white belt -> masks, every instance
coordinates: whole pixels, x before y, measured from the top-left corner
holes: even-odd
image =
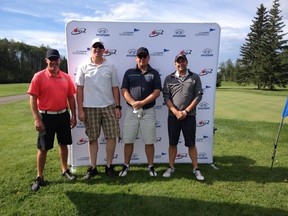
[[[62,109],[64,110],[52,111],[47,111],[39,110],[39,113],[46,114],[61,114],[67,111],[67,109]]]

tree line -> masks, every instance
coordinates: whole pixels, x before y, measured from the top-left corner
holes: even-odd
[[[35,72],[42,70],[46,67],[45,59],[47,50],[50,48],[43,46],[38,47],[25,44],[21,42],[16,42],[13,40],[9,40],[5,38],[0,40],[0,83],[29,83],[31,80]],[[60,69],[67,73],[67,61],[64,56],[60,65]]]
[[[219,71],[217,82],[217,87],[221,86],[221,81],[233,81],[241,85],[245,85],[254,84],[259,89],[265,89],[274,90],[276,86],[282,87],[286,87],[288,83],[288,51],[287,40],[283,39],[287,33],[282,32],[285,25],[282,20],[280,8],[279,0],[274,0],[272,7],[268,12],[262,3],[258,9],[250,27],[250,31],[245,39],[246,42],[240,47],[240,58],[237,59],[235,65],[229,58],[226,62],[222,62],[219,66]]]

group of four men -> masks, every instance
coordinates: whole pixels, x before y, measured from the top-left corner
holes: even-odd
[[[89,146],[90,166],[83,178],[89,180],[98,173],[97,167],[98,139],[102,127],[106,141],[106,155],[107,163],[105,167],[106,176],[115,176],[116,173],[112,164],[117,139],[120,135],[119,120],[122,114],[121,112],[119,82],[115,66],[103,57],[105,50],[104,44],[98,37],[91,42],[91,56],[88,62],[83,64],[78,67],[75,80],[76,88],[69,75],[59,70],[60,58],[59,52],[54,49],[48,49],[45,60],[47,64],[47,68],[35,74],[28,89],[30,96],[30,106],[35,122],[35,127],[38,132],[37,177],[31,189],[36,191],[45,184],[43,174],[48,150],[53,148],[55,134],[57,134],[62,171],[62,175],[71,180],[77,179],[70,171],[67,164],[68,152],[67,145],[72,144],[71,129],[76,126],[76,104],[74,96],[75,92],[78,110],[78,120],[85,122],[85,132],[89,139]],[[197,156],[197,149],[195,144],[196,128],[196,106],[201,101],[203,93],[201,81],[198,75],[187,69],[188,61],[184,53],[178,54],[175,58],[176,70],[166,77],[162,88],[160,76],[157,70],[153,69],[149,64],[150,57],[148,49],[140,46],[136,54],[136,67],[127,70],[124,75],[121,87],[121,93],[128,106],[125,116],[121,140],[124,144],[124,163],[118,176],[126,176],[129,171],[131,158],[134,147],[134,142],[139,132],[145,145],[145,151],[148,163],[148,169],[150,176],[158,176],[153,166],[154,156],[154,144],[156,140],[156,116],[154,106],[157,99],[162,91],[165,102],[169,110],[168,119],[169,151],[169,168],[164,172],[163,177],[169,177],[175,172],[174,165],[177,153],[177,146],[181,130],[182,131],[193,167],[193,173],[198,181],[205,180],[198,167]]]

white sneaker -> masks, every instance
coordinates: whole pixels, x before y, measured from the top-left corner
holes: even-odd
[[[157,174],[154,168],[154,166],[150,166],[149,168],[148,166],[148,169],[150,176],[157,176]]]
[[[126,176],[129,170],[129,166],[125,165],[124,166],[123,164],[122,169],[119,174],[120,177],[122,177]]]
[[[174,174],[175,170],[175,169],[170,167],[164,172],[163,177],[167,177],[167,178],[171,176],[173,172]]]
[[[204,181],[204,177],[201,173],[199,169],[194,169],[193,172],[195,176],[198,181]]]

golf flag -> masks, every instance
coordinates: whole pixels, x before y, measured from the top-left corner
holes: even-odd
[[[288,96],[286,102],[282,115],[283,118],[287,116],[288,116]]]

